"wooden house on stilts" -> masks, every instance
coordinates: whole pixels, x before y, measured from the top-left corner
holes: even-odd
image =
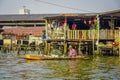
[[[93,54],[112,55],[119,55],[120,53],[120,46],[117,45],[116,51],[114,51],[114,47],[116,47],[114,44],[119,44],[120,41],[116,42],[114,41],[118,38],[119,40],[120,35],[119,31],[120,25],[120,10],[116,10],[116,11],[107,12],[103,13],[99,13],[79,14],[65,14],[57,15],[45,18],[46,20],[46,37],[47,35],[46,42],[46,50],[45,50],[47,54],[51,54],[50,53],[54,45],[54,48],[58,48],[63,49],[63,51],[62,53],[66,54],[68,51],[68,46],[71,45],[77,50],[78,54],[82,51],[84,55],[85,54]],[[101,45],[105,44],[104,45],[104,46]]]
[[[41,28],[41,30],[35,32],[43,35],[42,36],[44,43],[43,49],[45,54],[50,54],[54,52],[57,54],[59,52],[66,55],[68,51],[68,46],[71,45],[76,49],[78,54],[82,51],[83,54],[91,54],[96,55],[94,54],[111,55],[120,55],[120,10],[117,10],[113,11],[98,13],[87,13],[79,14],[81,13],[75,14],[38,14],[20,15],[0,15],[0,28],[8,26],[21,27],[33,27],[39,29]],[[27,33],[25,30],[21,32],[21,34],[26,33]],[[33,34],[31,29],[31,32],[29,31],[30,29],[28,28],[29,29],[28,32],[29,33]],[[12,35],[13,35],[15,30],[12,30]],[[42,33],[43,27],[45,31],[43,31]],[[56,51],[53,50],[57,49],[56,50]]]

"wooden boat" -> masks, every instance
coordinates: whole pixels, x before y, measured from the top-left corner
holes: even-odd
[[[79,59],[88,60],[90,58],[88,57],[83,56],[71,57],[56,57],[44,56],[39,56],[29,55],[25,55],[25,57],[24,58],[28,60],[70,60]]]

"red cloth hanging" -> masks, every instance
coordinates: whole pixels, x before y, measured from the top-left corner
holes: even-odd
[[[76,30],[77,26],[75,23],[73,23],[72,28],[72,30]]]

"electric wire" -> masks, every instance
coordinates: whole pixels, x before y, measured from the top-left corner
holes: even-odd
[[[60,7],[69,9],[73,10],[86,12],[94,13],[96,12],[86,10],[75,8],[70,7],[57,4],[48,2],[46,1],[39,0],[35,0],[35,1],[40,2],[42,3],[51,5]]]

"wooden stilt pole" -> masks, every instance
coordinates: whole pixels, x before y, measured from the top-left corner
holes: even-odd
[[[67,16],[64,16],[64,56],[66,54],[67,50],[67,45],[66,38],[68,30],[67,28],[66,30],[67,24]],[[69,34],[68,33],[68,35],[69,35]]]
[[[46,18],[45,22],[45,26],[46,34],[46,39],[44,40],[45,44],[45,46],[44,53],[47,54],[48,54],[47,49],[48,45],[47,47],[47,42],[48,32],[48,28],[47,23],[48,25],[47,20]]]
[[[119,57],[120,55],[120,27],[119,29]]]
[[[47,47],[48,51],[47,49],[48,52],[48,55],[50,55],[50,51],[51,47],[49,42],[48,45],[48,49]]]
[[[79,46],[78,51],[78,55],[81,55],[81,50],[80,52],[81,48],[80,50],[81,46],[81,41],[80,39],[78,46]]]
[[[99,15],[97,15],[97,24],[98,30],[97,29],[98,33],[97,45],[96,43],[97,47],[97,54],[99,54],[99,45],[98,47],[99,43],[99,32],[100,22]]]
[[[94,34],[95,30],[92,30],[92,34],[93,34],[92,38],[92,42],[93,46],[92,44],[93,50],[93,56],[95,51],[94,50]]]
[[[66,54],[67,50],[67,44],[65,40],[64,42],[64,54]]]

